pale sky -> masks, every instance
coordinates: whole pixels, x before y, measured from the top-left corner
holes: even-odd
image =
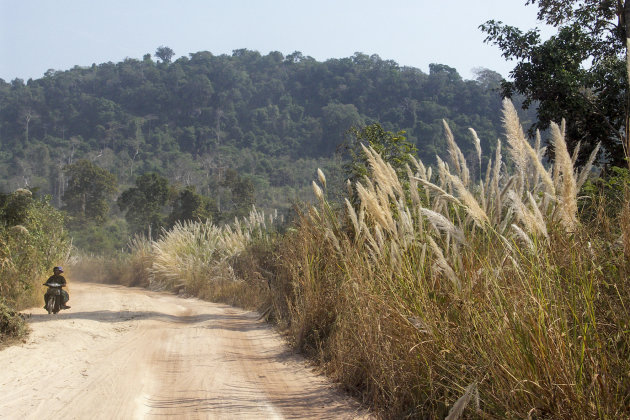
[[[507,77],[514,64],[503,59],[497,47],[483,43],[484,35],[477,27],[491,18],[526,30],[541,25],[536,20],[536,6],[525,6],[525,0],[390,0],[386,1],[362,0],[118,0],[99,1],[79,0],[0,0],[0,78],[5,80],[39,78],[49,69],[66,70],[76,65],[89,67],[92,63],[119,62],[127,57],[139,59],[146,53],[153,54],[158,46],[167,46],[175,50],[175,58],[199,51],[208,51],[215,55],[231,54],[232,50],[243,48],[259,51],[263,55],[277,50],[286,55],[297,50],[320,61],[330,58],[348,57],[356,53],[377,54],[383,59],[396,61],[400,66],[413,66],[427,72],[430,62],[454,66],[465,79],[475,78],[471,69],[478,67],[490,68]],[[553,30],[546,30],[543,34],[552,34]]]

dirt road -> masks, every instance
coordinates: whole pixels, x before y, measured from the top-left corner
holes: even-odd
[[[0,350],[0,419],[142,419],[146,418],[227,419],[368,418],[354,402],[339,394],[329,382],[313,373],[302,359],[291,354],[279,337],[253,313],[222,305],[134,288],[73,282],[70,289],[72,308],[57,315],[48,315],[42,308],[29,310],[32,333],[24,344]]]

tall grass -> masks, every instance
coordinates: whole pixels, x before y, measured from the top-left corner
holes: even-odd
[[[210,222],[190,221],[176,224],[173,228],[163,231],[158,239],[152,240],[142,237],[135,237],[130,243],[130,253],[115,262],[115,267],[110,268],[102,280],[126,285],[147,287],[156,290],[169,290],[206,299],[217,300],[254,307],[261,304],[260,297],[243,286],[241,276],[236,276],[233,267],[238,265],[238,259],[243,253],[243,258],[251,257],[252,248],[255,243],[264,242],[269,240],[277,214],[267,215],[253,207],[248,217],[235,220],[231,225],[217,226]],[[80,265],[87,267],[85,271],[99,271],[89,266],[88,261],[93,265],[100,266],[98,261],[85,259]]]
[[[564,135],[564,124],[551,126],[556,165],[546,169],[539,140],[534,147],[527,142],[511,102],[505,101],[503,111],[509,162],[503,162],[501,143],[480,180],[472,180],[464,158],[446,124],[450,163],[439,159],[435,173],[420,162],[408,169],[408,183],[399,179],[392,167],[370,148],[364,150],[370,161],[370,176],[353,186],[359,199],[356,209],[347,200],[344,214],[333,210],[316,182],[313,186],[320,204],[302,216],[298,229],[280,250],[285,281],[292,285],[287,323],[297,346],[319,359],[331,375],[357,392],[387,416],[444,417],[459,399],[456,410],[479,418],[621,418],[630,416],[630,327],[628,269],[624,247],[629,231],[628,211],[620,212],[619,228],[606,233],[579,219],[577,192],[588,176],[595,154],[580,172],[573,167],[579,151],[569,154]]]

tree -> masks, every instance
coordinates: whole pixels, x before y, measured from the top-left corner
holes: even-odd
[[[541,41],[539,30],[535,29],[524,32],[517,28],[491,20],[480,26],[481,30],[487,34],[486,41],[496,45],[502,50],[504,58],[518,62],[510,74],[514,80],[502,83],[503,96],[510,97],[516,92],[525,95],[524,108],[537,103],[539,121],[532,126],[530,133],[537,129],[547,129],[552,121],[566,120],[570,148],[574,148],[579,141],[589,152],[601,141],[608,163],[621,166],[628,157],[628,129],[630,122],[628,84],[628,69],[626,62],[630,20],[630,1],[592,0],[527,0],[526,5],[538,5],[538,19],[557,28],[558,32],[547,41]]]
[[[221,186],[230,190],[231,196],[231,203],[226,203],[221,210],[221,219],[225,221],[233,218],[246,216],[251,211],[252,207],[255,203],[254,188],[252,181],[248,178],[241,177],[237,171],[233,169],[228,169],[221,183]]]
[[[175,53],[171,48],[165,46],[161,46],[156,49],[155,56],[162,60],[162,62],[166,63],[167,64],[171,62],[171,60]]]
[[[176,222],[193,221],[201,221],[212,220],[217,213],[216,203],[208,197],[196,193],[194,187],[188,187],[179,192],[173,203],[172,209],[168,219],[169,226],[173,226]]]
[[[412,156],[416,156],[417,150],[415,146],[406,139],[404,130],[395,134],[385,130],[376,122],[361,129],[353,128],[350,131],[352,135],[351,141],[345,144],[343,149],[349,156],[344,168],[349,181],[354,185],[357,181],[361,181],[369,173],[368,168],[369,165],[367,157],[361,146],[372,147],[376,152],[380,154],[384,161],[389,163],[396,172],[399,179],[407,179],[406,165],[412,166]]]
[[[64,205],[64,209],[77,221],[83,221],[88,220],[98,222],[104,221],[109,211],[112,195],[117,191],[117,183],[116,178],[113,174],[106,170],[85,159],[82,159],[72,164],[66,165],[63,169],[68,181],[68,185],[62,198]]]
[[[344,135],[351,127],[361,125],[363,121],[355,105],[351,104],[342,104],[332,102],[322,108],[324,135],[323,137],[324,141],[319,151],[323,154],[328,154],[336,148],[343,138]]]
[[[19,189],[10,194],[0,194],[0,226],[4,226],[9,227],[26,223],[28,216],[28,211],[33,202],[32,191],[25,189]]]
[[[136,178],[135,186],[124,191],[119,198],[117,202],[121,211],[125,212],[125,216],[131,232],[150,235],[154,232],[159,232],[159,230],[164,224],[162,212],[163,207],[167,204],[169,196],[169,188],[167,179],[155,173],[147,173]]]

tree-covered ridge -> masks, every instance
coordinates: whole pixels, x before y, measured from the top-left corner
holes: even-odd
[[[430,161],[443,146],[442,119],[448,119],[457,138],[469,139],[468,127],[474,126],[488,151],[498,136],[500,99],[497,89],[501,76],[489,70],[480,70],[477,80],[463,80],[454,68],[433,63],[428,74],[414,68],[402,67],[393,61],[358,53],[350,57],[319,62],[298,52],[285,56],[277,51],[264,55],[243,48],[228,55],[215,56],[209,52],[198,52],[171,62],[170,57],[154,61],[148,53],[142,60],[130,59],[63,71],[48,71],[43,78],[26,82],[16,79],[9,83],[0,80],[0,172],[5,190],[21,186],[39,187],[53,196],[58,205],[66,187],[62,168],[80,158],[87,158],[112,172],[123,185],[132,185],[136,176],[153,170],[184,186],[195,185],[203,194],[221,194],[222,175],[229,167],[253,178],[260,199],[261,191],[268,191],[262,201],[275,202],[273,188],[297,188],[308,183],[316,166],[333,155],[350,127],[377,121],[388,131],[404,130],[408,139],[417,146],[421,157]]]

